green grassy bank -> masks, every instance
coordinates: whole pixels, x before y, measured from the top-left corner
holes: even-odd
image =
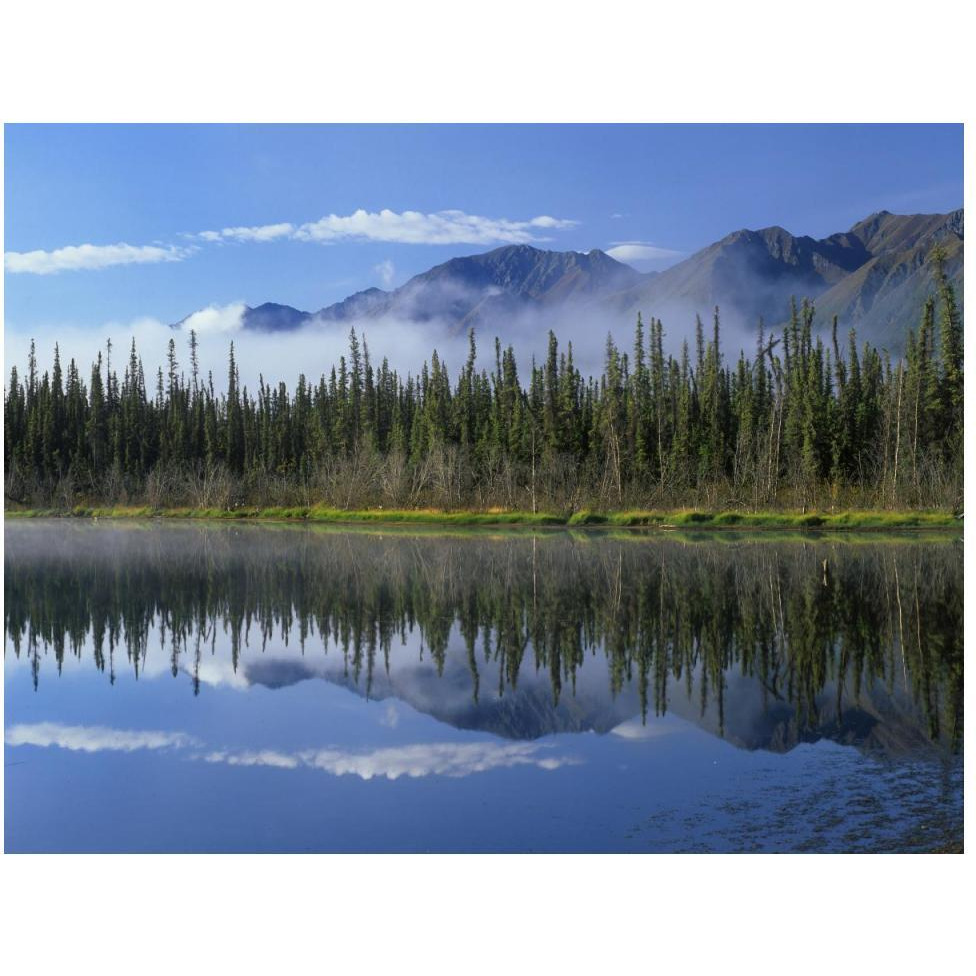
[[[323,523],[362,523],[519,526],[588,526],[723,529],[761,528],[776,529],[814,528],[819,529],[888,529],[962,527],[960,522],[952,513],[929,511],[847,511],[842,513],[660,511],[578,512],[565,514],[495,511],[390,510],[386,509],[346,510],[323,507],[299,508],[267,508],[245,507],[233,509],[196,508],[107,507],[103,508],[78,506],[70,510],[36,509],[7,509],[6,518],[64,517],[95,518],[160,518],[246,520],[300,520]]]

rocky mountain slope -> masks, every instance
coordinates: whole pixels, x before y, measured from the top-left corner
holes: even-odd
[[[825,327],[837,314],[842,331],[855,328],[861,338],[899,351],[907,328],[917,326],[924,298],[932,289],[932,274],[927,260],[935,244],[941,241],[947,252],[947,270],[962,298],[963,210],[947,214],[925,215],[898,215],[883,211],[855,224],[850,230],[820,240],[795,236],[780,227],[737,231],[657,275],[637,282],[632,288],[610,299],[611,308],[622,315],[653,314],[667,322],[696,313],[706,318],[717,304],[727,324],[752,329],[761,316],[770,328],[783,322],[791,297],[814,299],[820,324]]]
[[[879,214],[856,225],[852,230],[864,243],[873,256],[850,275],[838,282],[817,298],[818,313],[823,321],[830,321],[835,314],[846,327],[853,327],[878,344],[900,352],[905,329],[918,326],[919,311],[932,288],[932,275],[928,259],[935,243],[940,242],[945,250],[947,271],[955,286],[960,302],[963,297],[963,210],[958,210],[944,216],[909,218],[891,214]]]

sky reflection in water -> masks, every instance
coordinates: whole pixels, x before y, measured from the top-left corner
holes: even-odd
[[[962,547],[950,540],[852,543],[833,536],[783,542],[756,535],[695,538],[608,534],[416,533],[247,525],[38,523],[5,524],[6,849],[11,850],[560,850],[918,850],[962,843]]]

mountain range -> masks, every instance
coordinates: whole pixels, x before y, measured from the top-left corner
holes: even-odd
[[[455,334],[474,326],[481,331],[558,327],[560,319],[593,320],[601,332],[632,324],[638,312],[662,319],[670,335],[688,334],[696,314],[707,320],[718,305],[724,322],[734,328],[753,330],[761,317],[771,330],[787,319],[791,297],[813,299],[820,327],[827,327],[836,314],[842,333],[854,327],[860,338],[900,352],[907,328],[917,326],[923,302],[933,289],[929,258],[936,243],[945,248],[947,271],[962,301],[964,219],[962,209],[945,214],[900,215],[881,210],[844,231],[822,239],[794,235],[780,227],[735,231],[664,271],[641,273],[596,248],[586,253],[549,251],[523,244],[500,247],[485,253],[452,259],[414,277],[391,292],[372,287],[312,313],[272,302],[244,309],[243,328],[269,332],[385,320],[434,323]]]

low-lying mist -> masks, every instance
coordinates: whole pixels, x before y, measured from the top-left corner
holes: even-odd
[[[470,351],[467,328],[440,316],[423,321],[392,315],[335,321],[314,318],[295,331],[263,332],[243,328],[243,302],[199,310],[177,329],[149,316],[123,323],[110,322],[96,328],[59,324],[26,329],[13,324],[4,331],[5,384],[14,365],[22,376],[26,373],[31,340],[35,341],[38,373],[51,369],[56,343],[64,370],[73,358],[86,385],[99,351],[105,363],[110,339],[112,367],[122,376],[134,338],[144,368],[148,393],[154,392],[158,369],[166,370],[169,339],[175,339],[179,370],[190,376],[190,329],[196,331],[201,382],[211,374],[216,391],[226,390],[229,348],[232,341],[241,382],[253,391],[262,375],[266,383],[286,382],[291,388],[300,374],[313,381],[330,372],[344,354],[348,359],[350,329],[366,342],[372,364],[377,368],[385,357],[391,367],[402,374],[418,374],[435,349],[452,374],[460,370]],[[533,357],[540,362],[546,357],[549,329],[555,333],[562,353],[572,342],[574,362],[584,375],[598,375],[604,366],[608,333],[622,351],[632,351],[636,313],[610,312],[587,301],[546,309],[525,309],[502,316],[475,317],[478,369],[493,370],[495,362],[495,338],[514,348],[522,379],[527,380]],[[663,315],[665,351],[679,354],[683,340],[694,350],[695,309],[670,307]],[[734,315],[722,318],[722,350],[727,357],[735,359],[741,349],[754,350],[756,334]],[[711,335],[711,313],[701,313],[707,335]],[[645,325],[654,311],[644,313]]]

